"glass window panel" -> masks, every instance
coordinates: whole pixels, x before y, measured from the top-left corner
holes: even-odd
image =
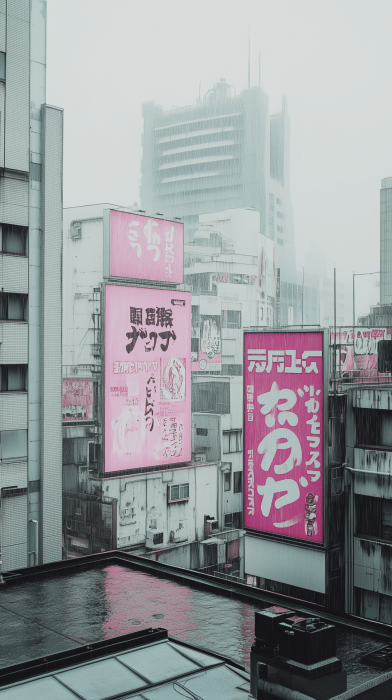
[[[167,643],[163,643],[134,651],[121,655],[121,661],[146,678],[153,684],[161,682],[165,680],[197,670],[198,666],[180,654]]]
[[[9,294],[8,305],[8,320],[23,320],[24,316],[24,295],[20,294]]]
[[[215,700],[227,700],[227,698],[234,698],[238,696],[238,686],[243,684],[244,680],[242,676],[232,671],[224,665],[220,666],[203,673],[198,674],[189,678],[180,679],[181,689],[185,688],[195,695],[204,698],[212,698]]]
[[[115,659],[108,659],[76,668],[56,675],[59,678],[64,681],[67,685],[88,700],[102,700],[117,694],[131,692],[147,685],[143,680]]]
[[[1,458],[4,459],[18,458],[27,457],[27,430],[14,430],[12,431],[3,431],[0,433],[1,449]]]
[[[5,65],[6,55],[4,52],[0,52],[0,79],[6,80],[5,79]]]
[[[47,677],[25,683],[6,689],[0,689],[0,700],[32,700],[61,700],[77,700],[77,696],[71,691],[62,685],[54,677]]]
[[[180,487],[180,498],[189,498],[189,483],[185,483],[187,484],[182,484]]]
[[[171,486],[171,500],[177,500],[179,497],[179,486],[177,485],[173,485],[175,486]]]
[[[25,391],[26,387],[26,369],[24,365],[8,365],[8,391]]]
[[[194,648],[190,648],[170,642],[170,645],[184,655],[196,663],[204,667],[207,666],[223,664],[222,660],[218,659],[217,658]]]
[[[231,474],[230,472],[226,472],[225,474],[224,472],[224,491],[230,491],[231,489]]]
[[[226,432],[223,432],[223,453],[226,454],[230,452],[230,442],[229,437],[230,439],[230,433]]]

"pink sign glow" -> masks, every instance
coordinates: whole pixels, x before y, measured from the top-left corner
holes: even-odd
[[[93,421],[93,380],[88,378],[64,378],[62,384],[62,415],[63,421]]]
[[[105,327],[105,471],[110,472],[164,464],[173,464],[188,461],[191,457],[191,385],[190,381],[191,297],[190,293],[166,290],[106,285]]]
[[[245,489],[244,520],[246,528],[319,543],[323,541],[323,334],[319,332],[286,332],[266,333],[245,333],[244,340],[244,404],[245,408],[244,427],[244,455]]]
[[[179,222],[173,222],[115,210],[110,210],[110,276],[176,283],[183,283],[183,224]]]

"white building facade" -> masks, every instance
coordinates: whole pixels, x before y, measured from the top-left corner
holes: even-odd
[[[63,157],[63,111],[46,104],[46,2],[42,0],[0,0],[0,287],[1,291],[0,336],[1,389],[0,394],[0,434],[1,542],[3,571],[61,559],[61,280]]]

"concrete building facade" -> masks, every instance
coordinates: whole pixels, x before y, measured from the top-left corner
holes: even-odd
[[[243,90],[240,95],[222,78],[197,104],[182,108],[178,106],[165,112],[160,105],[150,102],[143,104],[143,117],[144,123],[141,192],[142,208],[150,212],[161,212],[165,217],[180,216],[184,220],[186,242],[192,242],[199,225],[199,215],[235,208],[252,207],[260,213],[260,233],[274,240],[276,247],[276,263],[286,278],[295,268],[295,251],[289,175],[289,120],[286,97],[282,99],[282,111],[270,116],[268,95],[258,86]]]
[[[46,105],[46,2],[42,0],[1,0],[0,7],[0,285],[1,292],[0,339],[1,388],[0,393],[0,437],[1,539],[3,571],[61,559],[61,260],[62,238],[63,110]]]

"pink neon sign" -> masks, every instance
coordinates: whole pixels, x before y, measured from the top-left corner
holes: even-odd
[[[105,472],[111,472],[155,465],[181,463],[191,459],[190,349],[191,327],[191,294],[183,292],[120,286],[106,285],[105,327]]]
[[[244,382],[244,452],[245,492],[244,519],[246,528],[267,532],[319,543],[323,541],[323,334],[319,332],[261,333],[245,333]]]
[[[179,222],[173,222],[115,210],[110,210],[110,276],[176,283],[183,283],[183,224]]]

